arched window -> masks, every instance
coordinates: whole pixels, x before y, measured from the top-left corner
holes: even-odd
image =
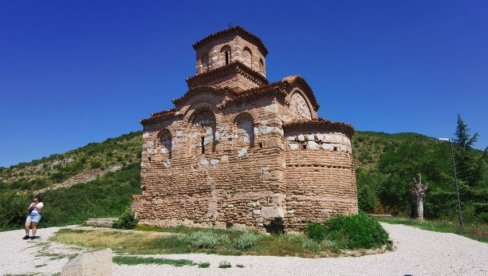
[[[204,54],[201,58],[201,72],[205,72],[209,71],[209,58],[208,54]]]
[[[222,60],[221,64],[226,65],[228,65],[231,61],[231,48],[227,45],[221,48],[221,60]]]
[[[265,69],[264,68],[264,62],[262,58],[261,57],[259,61],[260,65],[260,72],[264,73]]]
[[[192,121],[192,134],[191,132],[192,146],[196,149],[195,153],[199,153],[203,154],[215,151],[215,130],[216,124],[215,115],[210,111],[205,110],[198,113],[194,117]]]
[[[172,136],[171,134],[167,129],[163,130],[158,134],[159,141],[161,146],[161,154],[169,159],[173,158],[172,157],[173,146],[172,145]]]
[[[254,141],[255,137],[254,132],[254,124],[252,116],[247,113],[244,113],[239,115],[236,119],[237,131],[237,144],[238,148],[241,147],[254,147]]]
[[[247,47],[245,47],[243,51],[242,58],[243,56],[243,63],[247,66],[252,69],[252,54],[251,50]]]

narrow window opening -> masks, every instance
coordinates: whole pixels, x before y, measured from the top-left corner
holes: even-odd
[[[339,149],[336,147],[335,146],[333,150],[336,151]]]
[[[229,52],[227,51],[225,51],[225,62],[227,66],[229,63]]]
[[[260,142],[259,145],[260,148],[262,149],[264,147],[262,142]]]
[[[151,161],[151,157],[148,157],[148,161]]]
[[[303,144],[302,147],[303,150],[306,150],[307,149],[307,145],[305,144]]]
[[[205,138],[203,137],[201,137],[201,154],[205,154],[205,143],[204,145],[205,141]]]

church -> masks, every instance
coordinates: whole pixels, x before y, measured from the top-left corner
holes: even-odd
[[[186,79],[188,90],[179,98],[173,100],[174,108],[154,113],[148,118],[141,120],[143,135],[141,170],[142,194],[133,196],[132,208],[142,224],[166,226],[184,225],[197,227],[248,228],[270,231],[274,228],[296,231],[301,230],[309,221],[323,221],[335,215],[357,213],[358,209],[355,172],[351,141],[354,131],[351,125],[339,122],[333,122],[317,117],[319,105],[311,88],[304,78],[299,76],[287,76],[276,82],[269,82],[266,77],[266,57],[269,52],[260,38],[237,25],[206,37],[194,43],[193,47],[196,52],[196,74]]]

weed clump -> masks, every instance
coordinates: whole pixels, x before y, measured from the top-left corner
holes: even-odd
[[[229,268],[233,267],[232,266],[229,262],[224,260],[225,261],[222,261],[220,262],[218,267],[221,268],[225,268],[223,269]]]
[[[198,263],[198,267],[201,268],[206,268],[210,267],[210,263],[208,262],[200,262],[202,263]]]
[[[197,231],[185,236],[181,238],[183,241],[188,243],[198,248],[210,249],[214,249],[215,248],[219,245],[226,244],[228,244],[230,241],[228,236],[219,236],[218,234],[210,232],[204,231]]]
[[[241,250],[245,250],[250,248],[257,244],[261,237],[256,234],[251,232],[244,232],[236,242],[234,247],[237,249]]]
[[[324,224],[317,222],[311,222],[305,227],[304,231],[307,236],[311,239],[315,241],[320,241],[325,239],[326,238],[327,230]]]
[[[136,217],[134,212],[129,208],[118,218],[118,220],[113,223],[113,228],[122,229],[134,229],[138,223],[138,219]]]

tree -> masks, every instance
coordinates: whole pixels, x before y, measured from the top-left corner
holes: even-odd
[[[470,130],[467,124],[463,120],[460,114],[458,114],[456,132],[453,141],[457,146],[456,149],[456,163],[459,177],[467,186],[472,187],[477,186],[481,180],[483,180],[484,161],[486,161],[488,157],[488,146],[481,156],[472,148],[478,140],[479,136],[478,133],[470,134]]]
[[[477,220],[488,221],[488,192],[488,146],[482,153],[473,148],[479,137],[478,133],[470,134],[470,130],[467,124],[462,120],[461,115],[458,115],[457,125],[454,139],[455,147],[456,168],[458,173],[459,184],[462,203],[464,211],[468,220],[472,219]]]
[[[415,203],[416,217],[420,220],[424,220],[424,216],[423,199],[425,197],[425,193],[428,188],[428,186],[423,185],[421,179],[421,174],[417,174],[417,175],[410,184],[410,186],[411,190],[415,197]]]
[[[460,148],[465,149],[471,149],[478,140],[479,135],[476,133],[472,136],[469,134],[470,130],[468,126],[462,119],[460,114],[458,114],[457,119],[457,125],[455,134],[455,138],[453,139],[454,143],[458,145]]]

